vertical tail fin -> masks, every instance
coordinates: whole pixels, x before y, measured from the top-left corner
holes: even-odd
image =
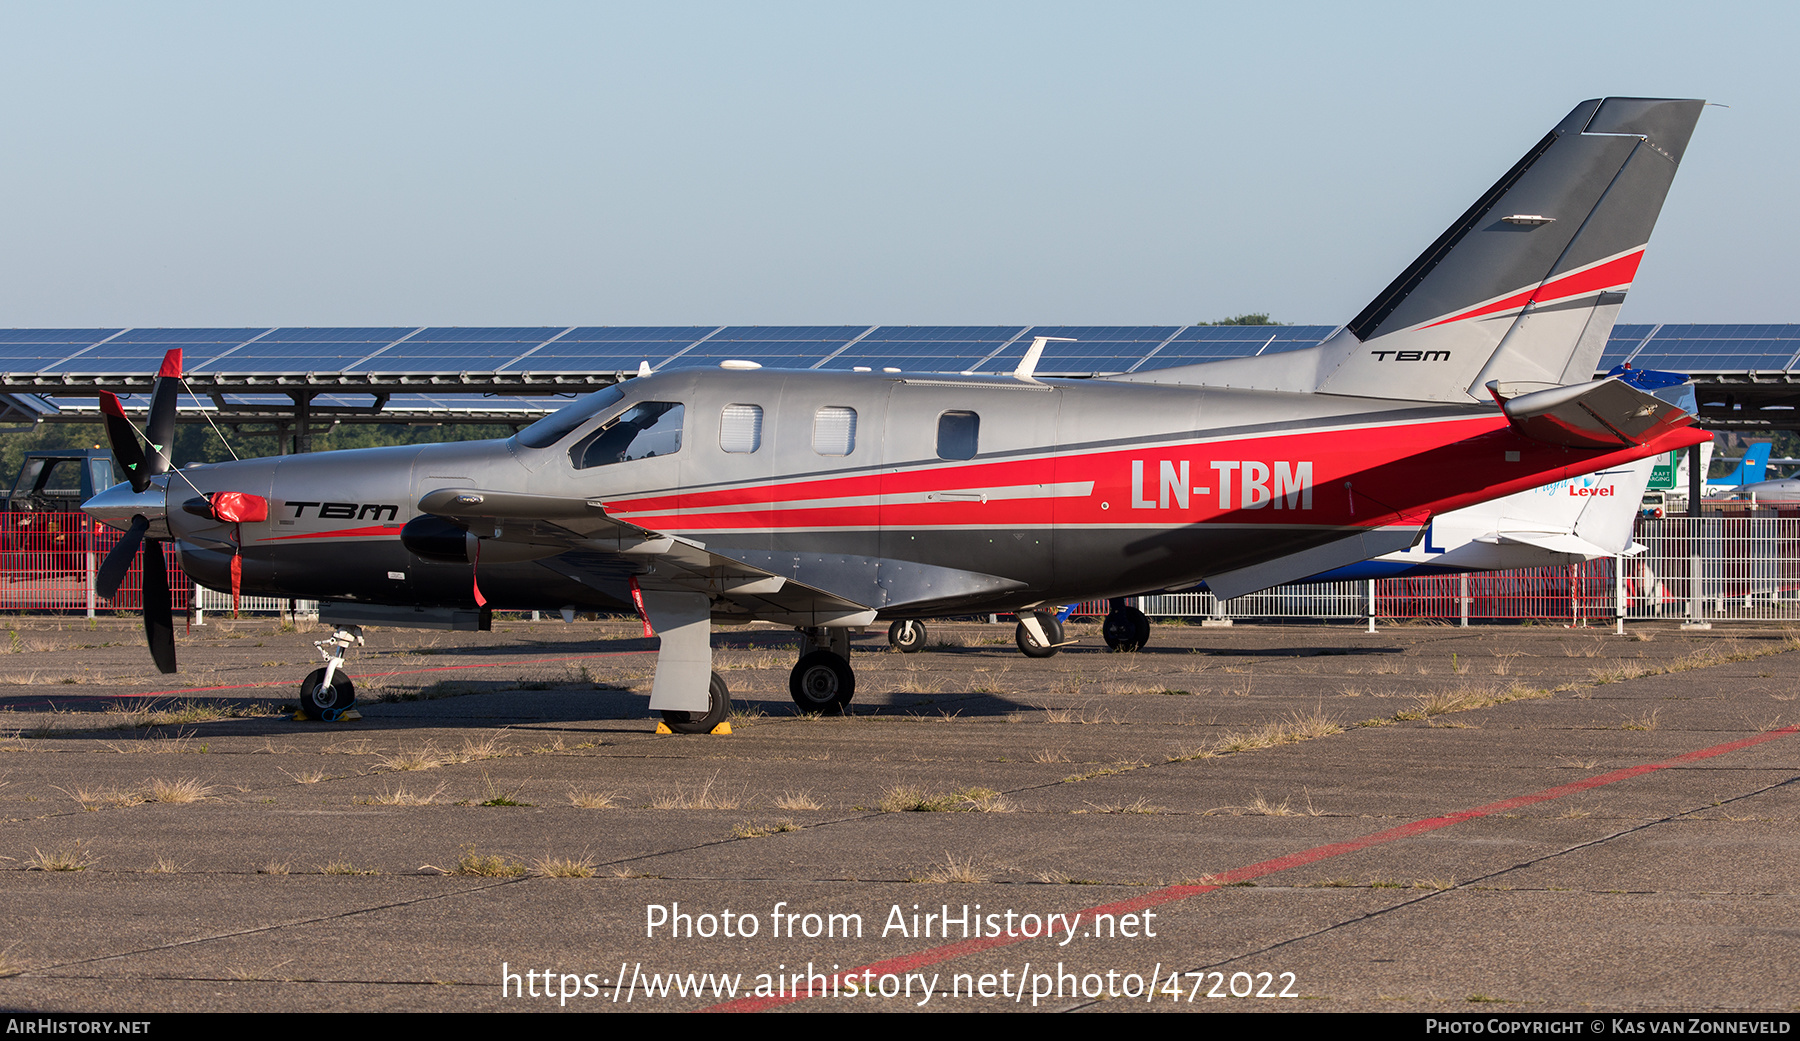
[[[1478,399],[1487,380],[1555,385],[1590,380],[1704,103],[1696,100],[1612,98],[1581,103],[1345,328],[1355,340],[1320,381],[1320,391],[1438,400]]]
[[[1707,481],[1707,485],[1716,488],[1735,488],[1764,481],[1773,444],[1766,442],[1762,442],[1749,446],[1736,467],[1731,473],[1719,478]]]
[[[1561,121],[1348,324],[1316,349],[1138,375],[1138,379],[1436,401],[1484,400],[1486,381],[1556,385],[1590,380],[1704,103],[1697,100],[1610,98],[1583,102]]]

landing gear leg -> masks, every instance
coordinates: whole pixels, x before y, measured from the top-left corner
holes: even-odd
[[[802,655],[790,675],[790,695],[803,712],[831,715],[841,714],[854,695],[855,677],[849,661],[850,632],[845,628],[808,628],[800,630],[803,636]]]
[[[354,704],[354,685],[343,671],[345,653],[349,647],[365,645],[361,626],[347,625],[335,630],[332,638],[315,642],[315,646],[326,660],[325,667],[311,672],[300,686],[301,712],[311,718],[328,722],[335,721]]]
[[[722,679],[711,668],[711,599],[704,594],[676,591],[646,589],[642,591],[647,618],[660,639],[650,704],[651,711],[660,712],[669,729],[678,733],[709,733],[730,713],[730,696]]]
[[[1102,635],[1109,648],[1115,651],[1135,651],[1147,645],[1150,637],[1150,625],[1147,617],[1137,608],[1126,606],[1122,598],[1109,599],[1109,612],[1103,622]]]

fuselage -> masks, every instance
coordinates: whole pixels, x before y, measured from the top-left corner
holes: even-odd
[[[231,556],[241,554],[244,593],[445,606],[474,603],[474,581],[495,608],[626,608],[628,582],[642,561],[595,551],[549,551],[490,541],[469,564],[421,558],[399,536],[424,494],[444,488],[479,488],[600,501],[611,518],[704,545],[706,549],[895,616],[1026,606],[1171,588],[1341,539],[1360,528],[1421,527],[1432,515],[1692,443],[1705,435],[1684,428],[1653,444],[1612,451],[1570,448],[1522,438],[1492,406],[1407,403],[1355,397],[1109,382],[869,373],[687,370],[640,378],[598,393],[511,439],[323,453],[189,467],[169,477],[168,517],[187,573],[206,585],[229,589]],[[212,491],[249,492],[270,500],[267,522],[226,525],[181,509],[184,500]]]

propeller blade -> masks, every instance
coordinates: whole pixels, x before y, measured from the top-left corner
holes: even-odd
[[[149,521],[140,515],[133,518],[131,525],[102,562],[96,574],[95,591],[98,596],[110,600],[116,593],[130,567],[149,525]]]
[[[116,395],[103,391],[100,400],[108,440],[114,456],[135,492],[142,492],[148,487],[151,475],[147,469],[145,457],[136,432],[128,420]]]
[[[156,475],[168,472],[171,443],[175,428],[177,395],[183,365],[181,348],[175,348],[167,352],[155,380],[145,432],[149,442],[147,465],[149,475]]]
[[[159,671],[166,674],[176,672],[177,668],[172,619],[172,601],[162,549],[162,540],[145,539],[143,565],[143,612],[146,637],[154,661]]]

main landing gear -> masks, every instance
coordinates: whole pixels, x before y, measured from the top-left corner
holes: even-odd
[[[800,630],[803,637],[802,654],[790,675],[790,693],[797,706],[804,712],[839,716],[852,699],[855,689],[855,676],[849,661],[850,630],[843,628],[805,628]]]
[[[709,706],[706,712],[696,712],[673,710],[661,710],[661,718],[670,731],[679,734],[709,734],[724,721],[731,711],[731,701],[727,684],[717,671],[710,673],[709,694]]]
[[[1113,599],[1109,602],[1109,612],[1103,621],[1102,635],[1109,648],[1115,651],[1135,651],[1147,645],[1150,637],[1150,626],[1147,616],[1137,608],[1126,606],[1123,599]]]

